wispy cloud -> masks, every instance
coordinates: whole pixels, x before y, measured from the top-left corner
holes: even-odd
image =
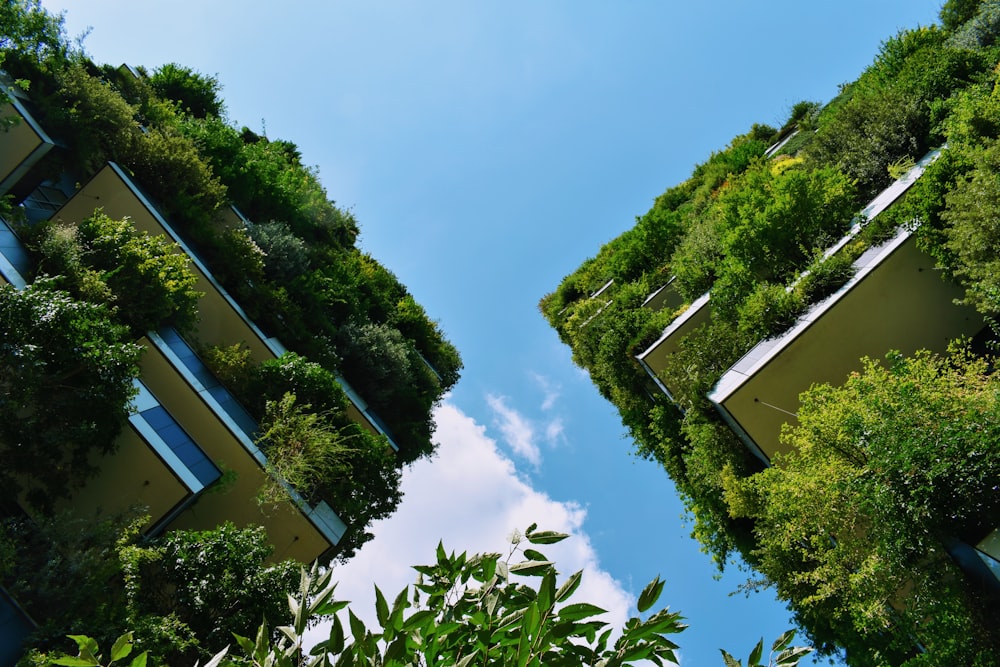
[[[540,408],[544,411],[551,410],[554,406],[560,395],[561,389],[557,384],[553,384],[548,378],[540,374],[534,372],[530,374],[532,378],[536,383],[542,389],[544,397]]]
[[[548,443],[553,445],[556,444],[563,439],[564,425],[562,418],[556,417],[545,424],[545,438]]]
[[[541,452],[535,441],[535,431],[530,421],[519,412],[508,405],[506,397],[490,394],[485,397],[488,404],[494,414],[494,420],[505,440],[515,453],[525,459],[537,468],[541,462]]]
[[[575,599],[590,602],[609,611],[602,619],[620,628],[636,600],[616,579],[602,569],[595,551],[583,528],[586,511],[575,502],[558,502],[524,481],[509,458],[505,457],[483,427],[447,401],[435,410],[437,453],[433,460],[421,460],[404,471],[402,487],[405,495],[399,510],[392,516],[373,525],[374,538],[348,563],[335,566],[334,577],[338,581],[337,598],[353,601],[352,610],[370,625],[375,625],[373,583],[390,597],[415,580],[411,565],[432,562],[435,547],[440,539],[448,551],[505,552],[506,537],[536,522],[541,529],[571,533],[573,538],[543,548],[544,553],[555,561],[564,575],[583,569],[583,580]],[[313,630],[316,642],[328,630]]]

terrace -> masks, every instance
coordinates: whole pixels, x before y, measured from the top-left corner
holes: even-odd
[[[860,369],[861,357],[881,358],[891,349],[909,356],[919,349],[943,352],[954,338],[974,335],[984,327],[983,319],[971,307],[956,305],[963,292],[955,285],[941,280],[932,259],[918,250],[912,230],[902,229],[890,240],[867,251],[854,263],[856,274],[839,291],[809,309],[797,323],[780,336],[760,342],[723,375],[709,397],[724,419],[765,464],[783,449],[779,437],[783,423],[795,423],[800,393],[816,383],[841,384],[850,372]]]

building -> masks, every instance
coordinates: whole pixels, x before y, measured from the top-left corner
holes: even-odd
[[[259,524],[265,527],[278,559],[293,558],[306,563],[333,552],[347,527],[325,500],[311,505],[290,488],[291,501],[277,508],[263,508],[254,500],[268,473],[265,454],[256,446],[257,424],[223,385],[212,375],[188,341],[170,327],[149,333],[140,340],[146,349],[132,417],[120,438],[117,454],[100,463],[101,473],[74,497],[72,506],[81,512],[116,512],[136,504],[147,506],[151,518],[146,530],[152,535],[170,528],[209,529],[226,520],[241,525]],[[28,220],[51,220],[71,224],[87,218],[98,208],[113,219],[129,218],[137,230],[170,239],[187,257],[201,293],[195,339],[205,345],[245,344],[256,362],[277,358],[285,351],[278,339],[266,337],[222,287],[140,188],[118,164],[109,163],[79,189],[50,180],[38,184],[20,202]],[[31,169],[55,144],[43,131],[28,109],[22,95],[15,95],[2,116],[18,118],[11,131],[0,134],[0,194],[6,194],[30,180]],[[7,283],[23,289],[31,261],[8,223],[0,218],[0,273]],[[396,445],[366,402],[343,378],[337,378],[350,401],[349,415],[370,432],[383,436],[395,450]],[[225,475],[228,480],[225,493],[204,493]]]

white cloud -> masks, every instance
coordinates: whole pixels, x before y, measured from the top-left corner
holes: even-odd
[[[584,569],[583,581],[573,601],[588,601],[609,611],[603,619],[620,628],[636,600],[602,567],[582,526],[587,512],[575,502],[559,502],[526,484],[518,475],[514,463],[499,451],[495,441],[486,434],[485,428],[447,402],[435,410],[437,453],[432,461],[419,461],[404,472],[403,487],[405,498],[395,515],[374,525],[375,537],[348,563],[334,567],[334,579],[339,581],[336,597],[353,601],[352,609],[370,626],[374,626],[374,582],[390,600],[416,577],[411,565],[433,562],[435,548],[440,538],[448,551],[505,552],[510,534],[536,522],[540,529],[570,533],[572,537],[556,545],[540,546],[540,550],[556,562],[562,577]]]
[[[531,373],[533,379],[539,386],[542,389],[544,397],[540,408],[544,411],[551,410],[554,406],[560,395],[560,388],[557,384],[553,384],[549,379],[542,375],[537,373]]]
[[[516,410],[508,406],[506,397],[489,394],[486,398],[488,405],[494,413],[496,425],[514,452],[525,459],[537,468],[541,462],[541,454],[538,446],[535,442],[535,431],[529,420]]]
[[[563,438],[564,428],[564,424],[562,418],[555,418],[546,423],[545,430],[545,439],[551,444],[556,444]]]

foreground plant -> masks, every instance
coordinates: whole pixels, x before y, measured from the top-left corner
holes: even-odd
[[[668,636],[685,630],[681,615],[665,608],[643,617],[631,617],[618,634],[607,622],[596,619],[606,610],[589,603],[570,601],[582,581],[582,570],[558,582],[555,563],[533,547],[558,543],[569,535],[552,531],[539,531],[534,523],[522,533],[514,533],[508,553],[449,554],[439,542],[435,564],[415,566],[419,577],[414,585],[403,589],[391,602],[375,587],[377,628],[369,628],[349,607],[350,602],[335,600],[331,571],[302,570],[299,591],[288,596],[292,623],[272,629],[262,622],[255,639],[235,636],[244,657],[229,658],[228,647],[214,656],[206,667],[234,663],[266,667],[334,667],[364,665],[396,666],[433,665],[464,667],[468,665],[506,666],[625,666],[642,660],[655,665],[676,664],[678,646]],[[95,643],[82,637],[73,637],[81,647],[80,657],[56,659],[51,663],[71,667],[96,667],[127,658],[130,639],[119,639],[108,663],[103,663]],[[789,631],[774,643],[770,663],[777,667],[794,667],[809,648],[789,647],[794,633]],[[638,614],[645,614],[657,603],[665,584],[657,577],[641,592],[637,604]],[[306,629],[320,623],[330,627],[327,637],[310,647],[306,643]],[[747,667],[761,667],[762,642],[752,652]],[[724,651],[727,667],[741,664]],[[141,655],[130,667],[145,667]],[[538,586],[524,584],[533,579]]]

